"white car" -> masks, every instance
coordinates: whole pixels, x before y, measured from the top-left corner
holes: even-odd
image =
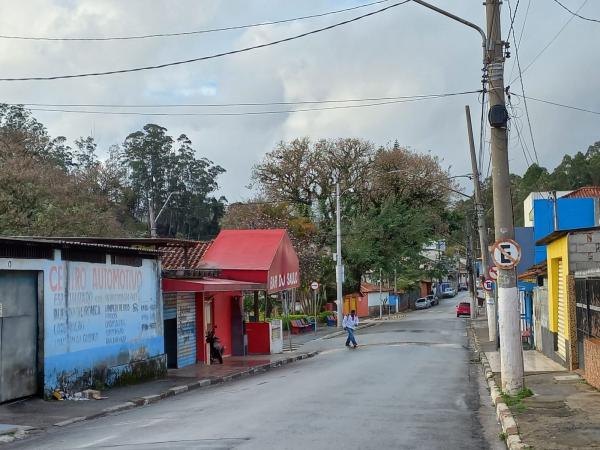
[[[415,309],[417,310],[422,309],[426,309],[431,307],[431,304],[428,298],[422,297],[424,298],[418,298],[415,302]]]

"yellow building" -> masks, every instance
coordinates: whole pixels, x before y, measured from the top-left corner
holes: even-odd
[[[574,341],[571,337],[569,310],[568,284],[569,264],[569,256],[568,233],[551,240],[552,235],[548,237],[547,249],[548,279],[548,321],[549,331],[556,335],[554,347],[559,358],[568,366],[571,358],[570,346]]]

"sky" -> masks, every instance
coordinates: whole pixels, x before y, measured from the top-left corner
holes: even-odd
[[[450,93],[481,89],[482,41],[477,32],[412,2],[364,19],[297,40],[241,54],[155,70],[99,77],[46,81],[0,82],[0,102],[8,103],[129,105],[311,101]],[[111,145],[122,143],[127,135],[152,122],[165,127],[174,138],[183,132],[190,137],[199,157],[205,157],[225,168],[218,193],[234,203],[253,196],[248,187],[253,166],[279,142],[307,136],[312,139],[348,137],[364,138],[379,146],[397,142],[413,150],[438,156],[443,166],[455,175],[471,173],[464,110],[470,104],[478,143],[481,104],[478,94],[350,109],[243,116],[132,116],[34,111],[36,118],[46,125],[52,136],[64,135],[71,141],[81,136],[94,136],[103,157]],[[368,3],[374,0],[177,0],[3,0],[0,6],[0,34],[4,36],[53,37],[101,37],[176,32],[251,24],[322,13]],[[133,40],[99,41],[43,41],[0,38],[0,78],[59,75],[136,67],[204,56],[273,41],[330,25],[395,3],[391,1],[338,14],[259,27],[186,36]],[[522,38],[518,51],[522,70],[548,45],[522,76],[527,96],[600,111],[600,23],[574,18],[552,0],[511,0],[512,9],[519,2],[514,28]],[[531,101],[527,103],[539,163],[553,170],[565,154],[581,151],[600,139],[600,116]],[[514,108],[509,155],[511,172],[522,174],[531,162],[516,138],[515,128],[519,128],[534,160],[523,100],[512,96]],[[485,28],[485,9],[480,0],[431,0],[431,2]],[[180,112],[208,113],[277,110],[290,110],[289,106],[226,107],[132,109],[109,107],[103,111]],[[600,19],[600,1],[561,0],[565,5],[587,17]],[[505,66],[507,83],[516,79],[514,43]],[[501,22],[504,39],[511,24],[507,0],[503,3]],[[519,81],[510,84],[514,92],[522,92]],[[488,173],[487,149],[482,171]]]

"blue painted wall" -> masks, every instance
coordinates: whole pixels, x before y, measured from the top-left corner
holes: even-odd
[[[558,220],[558,230],[565,230],[590,227],[595,226],[595,216],[594,199],[590,198],[560,198],[557,200]],[[539,199],[534,201],[534,240],[536,241],[543,238],[554,231],[554,223],[553,204],[552,200],[544,199]],[[535,253],[535,264],[546,260],[546,246],[536,246]]]
[[[517,266],[517,276],[523,273],[535,263],[535,248],[534,231],[533,227],[515,227],[515,241],[520,245],[522,252],[521,260]]]

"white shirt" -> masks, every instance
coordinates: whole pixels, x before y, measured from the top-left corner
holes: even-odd
[[[344,316],[342,324],[344,328],[350,328],[354,330],[357,326],[358,326],[359,322],[358,316],[355,315],[353,319],[351,315],[347,315],[345,316]]]

